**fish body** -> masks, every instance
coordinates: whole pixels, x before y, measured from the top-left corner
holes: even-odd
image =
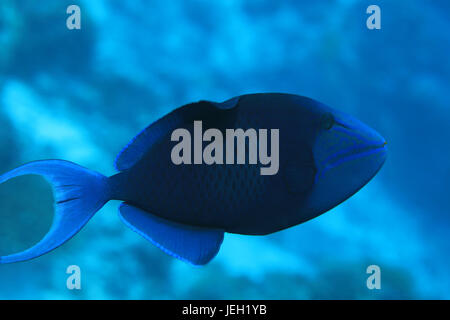
[[[267,93],[238,96],[221,103],[202,101],[180,107],[152,124],[135,137],[116,159],[118,173],[108,178],[74,164],[60,160],[32,162],[0,176],[0,183],[18,175],[31,173],[43,175],[53,184],[56,197],[56,217],[51,230],[42,241],[28,251],[0,258],[0,262],[11,262],[29,259],[49,251],[75,234],[104,203],[111,199],[122,200],[120,216],[125,224],[168,253],[185,261],[198,265],[207,263],[218,253],[225,232],[253,235],[269,234],[304,222],[325,212],[344,201],[361,188],[378,172],[386,158],[386,142],[377,132],[350,116],[332,109],[322,103],[305,97],[288,94]],[[174,150],[181,141],[189,146],[180,153],[185,162],[174,163]],[[239,139],[228,139],[229,130],[238,129],[250,134],[239,143]],[[205,156],[208,145],[219,141],[223,142],[210,155],[216,161],[207,163]],[[189,138],[174,139],[174,134],[178,128],[189,134]],[[238,163],[239,149],[243,142],[244,160]],[[270,154],[271,163],[263,163],[262,159]],[[208,132],[216,132],[214,137],[205,138]],[[264,142],[267,153],[262,152]]]
[[[261,164],[221,164],[175,165],[171,160],[171,150],[175,144],[170,138],[173,127],[167,126],[161,136],[146,151],[143,157],[130,168],[111,178],[116,183],[119,196],[124,201],[169,220],[196,226],[221,229],[227,232],[246,234],[264,234],[273,232],[302,222],[307,215],[301,211],[307,192],[293,193],[288,191],[283,179],[285,164],[297,161],[309,166],[313,166],[310,138],[305,138],[306,126],[313,127],[308,122],[302,123],[301,109],[294,103],[279,104],[273,96],[242,96],[232,109],[221,110],[207,102],[185,106],[167,117],[182,117],[175,124],[188,129],[193,134],[193,121],[202,120],[203,132],[210,128],[219,128],[223,133],[228,128],[241,128],[245,130],[251,128],[277,128],[281,134],[279,158],[283,160],[278,173],[273,175],[260,175]],[[162,122],[171,121],[163,118]]]

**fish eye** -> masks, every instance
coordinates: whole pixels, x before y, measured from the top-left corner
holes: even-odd
[[[329,130],[334,126],[335,122],[333,115],[331,113],[327,113],[322,116],[321,123],[322,128],[326,130]]]

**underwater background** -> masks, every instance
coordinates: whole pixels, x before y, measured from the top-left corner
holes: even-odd
[[[133,136],[149,124],[178,106],[202,99],[221,101],[237,95],[259,92],[285,92],[308,96],[353,115],[381,133],[388,141],[388,159],[380,172],[367,186],[340,206],[304,224],[264,237],[226,234],[222,249],[214,260],[204,267],[196,268],[169,256],[126,227],[117,216],[118,201],[111,201],[71,240],[52,252],[32,261],[0,266],[0,299],[446,299],[450,299],[450,188],[450,108],[448,98],[450,83],[450,25],[448,1],[379,1],[344,0],[336,1],[263,0],[125,1],[114,0],[76,1],[47,0],[39,1],[1,0],[0,8],[0,173],[27,162],[40,159],[66,159],[108,175],[114,174],[114,158]],[[52,217],[52,196],[50,186],[39,177],[27,176],[0,185],[0,256],[22,250],[39,240],[49,228]],[[68,30],[66,9],[72,3],[81,7],[82,30]],[[70,264],[81,267],[82,290],[68,290],[66,269]],[[371,263],[381,267],[381,290],[368,290],[366,269]],[[372,3],[381,7],[381,30],[368,30],[366,9]]]

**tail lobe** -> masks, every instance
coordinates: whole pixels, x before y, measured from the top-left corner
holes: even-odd
[[[0,256],[0,263],[8,263],[29,260],[45,254],[63,244],[77,233],[89,220],[110,198],[110,191],[107,177],[68,161],[60,160],[44,160],[27,163],[0,176],[0,184],[14,177],[30,174],[42,175],[52,185],[55,201],[53,222],[51,228],[42,240],[30,248],[21,252],[6,256]]]

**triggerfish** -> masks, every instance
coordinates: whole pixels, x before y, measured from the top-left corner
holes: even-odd
[[[312,99],[292,94],[261,93],[238,96],[223,102],[200,101],[179,107],[144,129],[119,154],[115,163],[118,173],[109,177],[64,160],[43,160],[27,163],[0,176],[0,183],[21,175],[33,174],[43,176],[52,186],[55,201],[53,224],[42,240],[27,250],[0,257],[0,263],[9,263],[33,259],[55,249],[76,234],[108,200],[120,200],[119,216],[126,225],[170,255],[195,265],[204,265],[217,255],[226,232],[248,235],[265,235],[297,225],[320,215],[348,199],[373,178],[385,161],[387,151],[385,139],[374,130],[356,119]],[[244,138],[233,145],[229,140],[230,132],[236,134],[231,138]]]

